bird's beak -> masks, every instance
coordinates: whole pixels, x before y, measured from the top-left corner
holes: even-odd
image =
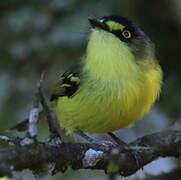
[[[94,28],[98,28],[102,29],[107,30],[107,26],[97,18],[93,16],[89,16],[88,18],[90,25]]]

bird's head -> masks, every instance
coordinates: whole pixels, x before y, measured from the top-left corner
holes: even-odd
[[[106,54],[109,50],[113,52],[114,54],[114,49],[122,51],[122,53],[130,54],[132,55],[137,59],[153,59],[154,57],[154,47],[150,39],[145,34],[135,23],[131,21],[126,18],[119,16],[109,16],[100,18],[96,18],[92,16],[89,16],[88,19],[92,27],[92,32],[90,38],[90,42],[91,40],[93,44],[91,47],[93,46],[97,48],[99,52],[102,49],[104,49]]]

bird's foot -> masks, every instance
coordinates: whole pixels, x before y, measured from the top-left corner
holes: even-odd
[[[138,151],[143,150],[148,150],[148,148],[146,147],[131,146],[126,143],[120,139],[115,135],[113,133],[109,132],[108,135],[115,141],[121,152],[130,152],[135,160],[137,166],[140,167],[140,163],[141,165],[140,161],[142,160],[141,156],[140,156]]]
[[[115,141],[114,142],[108,141],[100,141],[96,140],[82,132],[83,131],[77,130],[78,131],[74,132],[86,140],[91,144],[96,146],[100,146],[98,147],[106,149],[113,148],[118,148],[120,152],[130,152],[135,160],[137,166],[140,167],[140,164],[141,158],[138,151],[143,150],[148,150],[148,148],[147,147],[131,146],[126,143],[120,139],[112,133],[109,132],[108,135],[112,137],[111,138]]]

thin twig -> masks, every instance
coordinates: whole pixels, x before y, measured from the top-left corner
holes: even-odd
[[[33,106],[30,112],[29,119],[28,130],[28,134],[31,138],[35,138],[37,135],[37,125],[39,114],[39,100],[40,102],[39,93],[39,89],[41,82],[41,78],[40,80],[37,84],[37,86],[34,92],[34,95]]]
[[[39,95],[41,104],[42,104],[43,109],[45,112],[48,123],[50,134],[50,138],[54,138],[58,136],[60,139],[61,137],[59,131],[60,128],[58,123],[53,117],[52,119],[51,111],[48,106],[44,96],[41,89],[42,85],[41,87],[43,81],[44,73],[43,73],[41,77],[41,79],[38,90]]]

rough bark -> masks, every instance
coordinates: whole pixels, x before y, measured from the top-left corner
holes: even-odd
[[[24,139],[19,139],[13,140],[15,145],[7,149],[0,150],[0,177],[6,175],[11,176],[11,167],[13,167],[15,171],[21,171],[25,169],[29,169],[37,173],[45,171],[47,167],[51,170],[52,174],[59,172],[64,172],[69,167],[75,170],[80,169],[98,169],[103,170],[110,173],[119,173],[120,175],[125,177],[134,174],[138,169],[142,168],[147,164],[160,157],[175,157],[177,158],[181,156],[181,132],[177,131],[163,131],[165,132],[156,133],[142,137],[129,144],[132,146],[139,146],[138,149],[139,155],[141,158],[139,162],[139,168],[137,165],[133,157],[130,152],[121,152],[118,147],[106,146],[94,146],[90,144],[84,143],[54,143],[57,141],[52,142],[42,143],[32,139],[27,137]],[[140,145],[149,148],[146,150],[139,150]],[[110,164],[114,164],[114,168],[110,168]]]

